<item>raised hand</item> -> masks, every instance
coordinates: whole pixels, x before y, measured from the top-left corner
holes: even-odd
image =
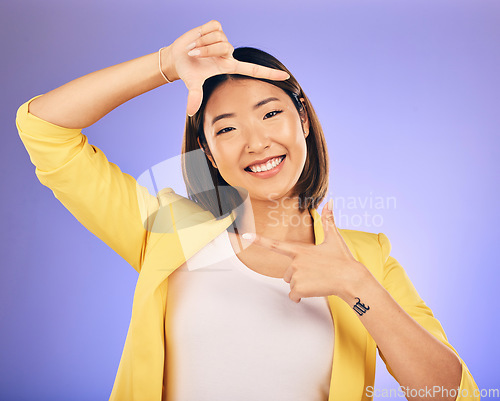
[[[360,286],[363,280],[372,278],[371,274],[365,266],[355,259],[334,223],[333,206],[330,200],[331,210],[325,204],[321,215],[325,236],[324,242],[319,245],[306,244],[301,242],[283,241],[267,238],[251,233],[245,233],[242,237],[249,240],[253,239],[253,243],[294,258],[285,272],[283,277],[284,281],[290,284],[289,298],[297,303],[304,297],[314,297],[336,295],[345,300],[349,299],[354,289]]]
[[[203,99],[202,87],[205,80],[212,76],[225,73],[246,75],[258,78],[263,78],[273,80],[284,80],[289,78],[289,74],[283,71],[269,68],[251,63],[237,61],[232,55],[234,48],[228,41],[219,21],[213,20],[187,32],[178,38],[169,46],[165,50],[165,72],[169,80],[173,81],[177,79],[183,80],[188,90],[187,113],[191,116],[198,111]]]

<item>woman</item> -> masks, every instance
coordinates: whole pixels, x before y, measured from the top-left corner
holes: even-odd
[[[400,265],[390,254],[390,243],[386,235],[336,229],[330,200],[320,214],[315,210],[327,191],[328,158],[324,136],[311,104],[290,72],[269,54],[248,47],[234,51],[216,20],[189,31],[158,52],[86,75],[21,105],[17,117],[18,130],[40,179],[78,220],[128,261],[139,273],[130,326],[112,393],[111,400],[355,400],[372,399],[377,347],[392,375],[412,399],[430,398],[446,400],[472,398],[477,387],[464,362],[447,341],[441,326],[417,293]],[[189,89],[183,153],[183,172],[190,200],[177,194],[170,188],[163,188],[155,198],[131,176],[122,172],[80,132],[127,100],[161,85],[181,79]]]

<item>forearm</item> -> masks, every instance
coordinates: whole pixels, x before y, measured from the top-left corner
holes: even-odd
[[[160,86],[166,83],[159,70],[158,59],[158,52],[156,52],[96,71],[73,80],[33,100],[29,106],[29,112],[42,119],[66,128],[84,128],[91,125],[120,105],[137,96]],[[162,64],[163,70],[172,81],[172,79],[167,70],[167,49],[162,49]]]
[[[447,389],[455,389],[459,387],[461,378],[461,364],[459,359],[453,351],[427,331],[404,310],[367,269],[364,278],[357,287],[352,289],[341,298],[353,308],[357,301],[356,297],[370,309],[361,314],[359,318],[378,346],[395,375],[400,385],[412,389],[432,389],[435,385]],[[441,400],[454,400],[454,398],[441,397],[440,394],[436,394]]]

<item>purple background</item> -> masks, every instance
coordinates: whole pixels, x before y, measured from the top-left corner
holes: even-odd
[[[103,400],[109,397],[127,332],[137,273],[121,258],[87,230],[39,182],[14,125],[16,110],[22,103],[82,75],[156,51],[186,31],[211,19],[218,19],[234,47],[247,45],[262,48],[280,58],[294,73],[315,107],[327,136],[331,161],[330,195],[337,199],[360,198],[353,207],[334,208],[339,227],[387,234],[392,243],[392,254],[404,267],[423,299],[432,309],[481,389],[500,388],[498,369],[498,247],[499,229],[498,188],[500,32],[500,3],[495,0],[423,0],[263,1],[242,2],[168,1],[35,1],[1,2],[0,11],[2,78],[0,120],[4,142],[1,151],[2,206],[0,308],[0,400]],[[136,178],[149,167],[180,153],[187,91],[180,81],[145,94],[126,103],[84,131],[91,143],[103,150],[108,159]],[[398,387],[381,362],[377,371],[376,385],[380,390]],[[396,203],[382,209],[360,204],[371,197],[394,198]],[[367,213],[368,219],[359,225],[359,217]]]

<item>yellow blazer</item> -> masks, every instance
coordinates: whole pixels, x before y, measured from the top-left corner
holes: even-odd
[[[176,193],[170,188],[163,188],[155,198],[130,175],[123,173],[117,165],[110,163],[100,149],[90,144],[80,129],[69,129],[52,124],[28,113],[28,105],[36,96],[18,108],[16,123],[20,137],[35,167],[35,174],[43,185],[51,189],[55,197],[90,231],[102,240],[126,260],[139,274],[135,290],[130,324],[110,399],[118,401],[161,401],[163,387],[165,333],[164,324],[169,274],[226,229],[234,219],[233,213],[219,220],[194,202]],[[349,401],[370,400],[365,387],[374,385],[377,346],[355,313],[346,303],[336,296],[329,296],[328,300],[334,322],[335,340],[329,401]],[[448,342],[442,326],[418,294],[401,265],[390,255],[391,245],[386,235],[345,229],[338,229],[356,260],[364,264],[405,310],[434,336],[456,352]],[[479,389],[462,359],[461,395],[467,392],[469,397],[460,397],[456,400],[479,399],[473,393]],[[315,244],[321,244],[324,239],[321,217],[316,209],[309,209],[314,221]]]

